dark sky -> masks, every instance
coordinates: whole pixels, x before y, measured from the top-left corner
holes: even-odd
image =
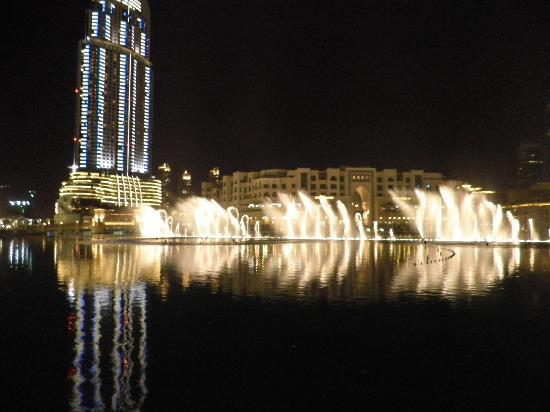
[[[189,168],[196,183],[205,177],[210,166],[219,165],[223,172],[279,167],[359,165],[405,169],[422,168],[483,184],[501,186],[510,183],[514,175],[515,148],[520,140],[541,138],[544,128],[544,106],[550,95],[550,1],[392,1],[212,0],[152,0],[152,49],[155,72],[153,164],[166,160],[178,171]],[[77,42],[83,35],[87,0],[11,2],[11,10],[4,12],[0,125],[0,182],[38,189],[44,213],[50,213],[60,181],[66,178],[72,158]]]

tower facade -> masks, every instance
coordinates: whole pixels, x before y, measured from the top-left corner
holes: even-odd
[[[522,142],[517,150],[518,160],[518,166],[517,173],[519,186],[528,187],[544,180],[545,152],[545,148],[543,144],[535,142]]]
[[[179,196],[183,197],[184,198],[192,196],[192,175],[186,170],[184,170],[181,180],[180,185]]]
[[[161,207],[165,208],[169,207],[171,202],[172,197],[171,188],[171,167],[167,162],[163,162],[158,168],[158,177],[161,183],[162,191],[162,202]]]
[[[85,38],[79,42],[79,68],[78,75],[76,128],[78,161],[76,165],[80,170],[106,172],[128,175],[148,175],[151,171],[152,84],[153,80],[152,64],[150,60],[150,12],[147,0],[94,0],[87,13]]]
[[[152,64],[150,60],[150,12],[148,0],[92,0],[90,8],[86,11],[86,28],[84,38],[79,41],[77,86],[76,90],[76,114],[73,163],[69,179],[62,182],[56,206],[56,215],[77,214],[92,214],[95,208],[112,209],[145,205],[161,206],[161,182],[151,177],[152,90],[153,78]]]

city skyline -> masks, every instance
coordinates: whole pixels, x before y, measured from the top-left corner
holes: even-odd
[[[543,23],[549,6],[541,2],[528,7],[501,1],[484,7],[460,5],[411,7],[401,3],[389,8],[367,5],[327,3],[314,9],[298,3],[272,3],[264,4],[223,2],[210,5],[152,2],[152,50],[155,63],[155,118],[152,168],[167,160],[177,171],[186,169],[201,182],[212,165],[219,165],[224,173],[276,167],[367,165],[375,167],[424,168],[467,179],[476,176],[493,184],[505,184],[515,160],[515,150],[520,141],[544,136],[544,104],[548,95],[548,31]],[[3,111],[7,127],[4,132],[10,155],[4,155],[2,173],[7,184],[19,183],[37,190],[42,211],[48,211],[72,160],[74,119],[75,45],[82,36],[82,15],[91,2],[84,0],[71,3],[60,10],[50,6],[17,4],[15,13],[38,19],[33,31],[15,25],[15,16],[8,29],[20,39],[17,46],[6,45],[13,58],[7,62]],[[53,62],[36,71],[27,48],[18,44],[41,44],[31,57],[37,61]],[[56,16],[63,16],[57,25],[44,24]],[[46,30],[56,41],[43,41]],[[28,105],[28,95],[32,95],[36,104]]]
[[[550,1],[364,0],[74,0],[66,2],[14,2],[5,7],[0,119],[0,309],[5,336],[0,345],[6,395],[0,401],[0,410],[314,410],[318,409],[493,410],[520,404],[522,410],[545,410],[550,358],[550,139]]]

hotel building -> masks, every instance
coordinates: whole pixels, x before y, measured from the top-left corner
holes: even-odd
[[[147,0],[93,0],[87,12],[85,37],[79,43],[77,87],[74,92],[76,96],[75,157],[69,179],[62,184],[58,206],[64,213],[70,213],[84,206],[94,206],[108,208],[137,206],[143,204],[158,206],[161,201],[161,186],[159,181],[150,177],[151,168],[152,86],[153,79],[152,64],[150,60],[150,12]]]
[[[330,202],[342,201],[351,213],[362,213],[366,222],[396,220],[403,218],[395,206],[391,192],[398,196],[413,197],[415,189],[437,190],[439,186],[447,184],[456,185],[457,183],[448,181],[441,173],[427,172],[423,170],[398,171],[394,169],[377,170],[371,167],[341,167],[319,170],[308,168],[299,168],[291,170],[281,169],[274,169],[251,172],[238,172],[221,177],[221,188],[215,189],[212,182],[202,182],[202,196],[213,198],[225,207],[233,206],[254,217],[254,211],[259,211],[264,204],[277,204],[278,192],[296,194],[300,191],[313,198],[318,198],[322,195],[327,197]]]

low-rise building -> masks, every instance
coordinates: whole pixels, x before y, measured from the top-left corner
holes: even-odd
[[[315,199],[324,196],[331,202],[342,201],[350,213],[361,213],[366,224],[375,220],[383,222],[385,218],[389,225],[408,225],[396,208],[394,196],[413,198],[415,189],[437,190],[440,185],[451,184],[442,174],[420,170],[399,171],[395,169],[378,170],[371,167],[340,167],[318,170],[309,168],[285,169],[272,169],[249,172],[236,172],[231,175],[226,175],[221,178],[221,185],[217,188],[208,182],[202,183],[202,196],[214,199],[224,207],[234,206],[241,212],[256,217],[254,212],[261,215],[260,208],[266,204],[278,204],[278,193],[288,193],[296,195],[300,191]]]
[[[111,229],[116,228],[127,229],[131,226],[126,215],[134,213],[124,212],[124,219],[118,219],[121,210],[132,210],[144,206],[160,207],[162,200],[161,180],[152,178],[82,171],[75,171],[70,174],[70,178],[62,183],[55,207],[54,221],[59,231],[79,231],[98,230],[92,226]],[[106,211],[108,223],[110,216],[117,216],[114,220],[118,224],[95,225],[98,211]]]

